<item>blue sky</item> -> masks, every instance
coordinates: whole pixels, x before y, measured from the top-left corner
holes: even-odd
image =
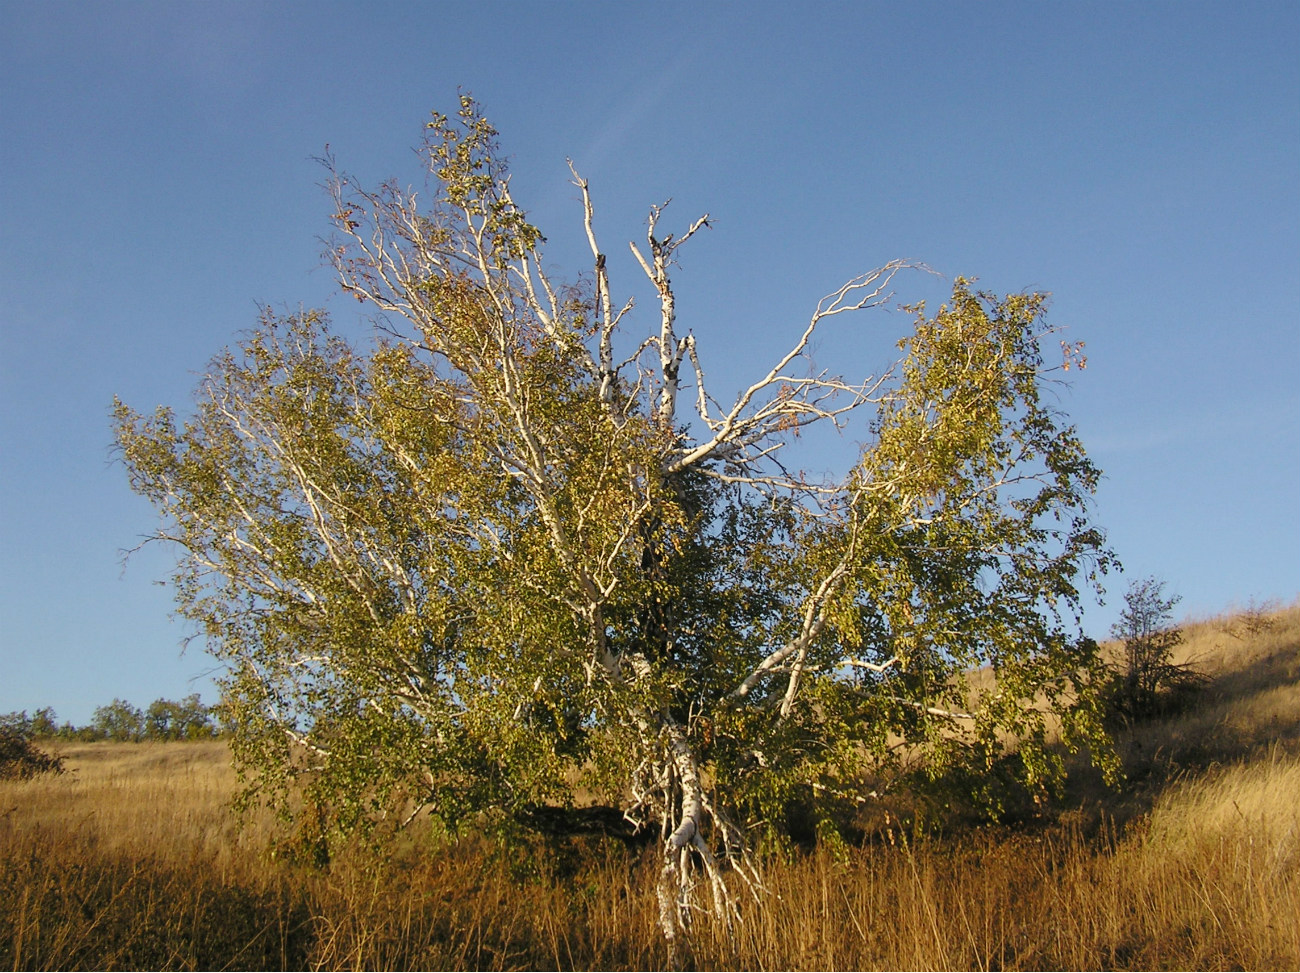
[[[1054,295],[1052,318],[1088,345],[1089,367],[1060,399],[1106,476],[1094,511],[1132,578],[1156,574],[1195,616],[1300,592],[1300,32],[1300,3],[1225,3],[73,3],[0,1],[0,713],[48,705],[79,724],[116,695],[142,705],[199,691],[211,702],[210,660],[170,616],[169,551],[147,548],[123,566],[120,558],[155,522],[112,458],[108,411],[114,393],[142,411],[164,402],[183,408],[208,358],[254,323],[258,304],[328,306],[342,329],[363,330],[319,260],[328,211],[316,157],[329,145],[342,165],[366,180],[422,181],[412,151],[430,110],[453,111],[459,86],[480,99],[513,161],[515,194],[550,241],[546,259],[556,272],[575,276],[589,264],[566,156],[590,179],[617,293],[645,293],[622,241],[643,236],[647,206],[673,197],[665,226],[710,212],[715,226],[680,252],[677,306],[721,389],[766,366],[826,291],[895,257],[923,261],[945,275],[977,276],[989,290],[1045,289]],[[901,314],[840,319],[815,350],[817,365],[852,374],[880,369],[909,320]],[[1128,580],[1112,577],[1110,599],[1085,620],[1094,635],[1106,633]],[[900,284],[899,298],[941,297],[944,285],[919,276]],[[842,446],[808,461],[830,467]]]

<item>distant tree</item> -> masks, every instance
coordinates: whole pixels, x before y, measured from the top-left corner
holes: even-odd
[[[78,727],[71,721],[64,721],[56,730],[54,735],[61,740],[87,740],[93,738],[95,734],[93,728],[89,726],[83,727]]]
[[[1040,295],[992,296],[959,279],[937,313],[917,305],[897,364],[875,377],[843,378],[805,368],[810,347],[834,320],[884,304],[902,263],[856,277],[820,301],[783,355],[732,400],[710,392],[693,333],[681,331],[671,275],[678,249],[709,224],[704,216],[679,234],[662,231],[663,207],[652,207],[644,244],[631,246],[658,308],[643,336],[626,336],[634,302],[615,304],[586,181],[574,174],[595,267],[588,281],[563,287],[544,270],[541,235],[514,203],[494,131],[467,97],[456,121],[435,114],[425,142],[432,201],[391,183],[369,191],[327,161],[338,238],[329,252],[345,292],[381,315],[387,338],[366,353],[329,334],[323,313],[265,314],[257,331],[211,364],[190,419],[117,407],[117,440],[133,487],[160,508],[159,537],[178,544],[177,600],[229,668],[223,695],[237,761],[255,776],[254,793],[311,809],[307,827],[377,828],[424,810],[453,831],[544,818],[547,806],[572,806],[577,782],[660,842],[659,918],[675,956],[696,896],[726,915],[739,883],[757,885],[748,852],[765,835],[779,841],[792,802],[808,807],[826,833],[868,775],[892,780],[905,752],[938,776],[958,766],[985,770],[1013,750],[1022,780],[1049,788],[1062,772],[1048,726],[1104,754],[1093,643],[1072,633],[1082,596],[1111,559],[1087,512],[1099,473],[1045,391],[1046,300]],[[838,481],[820,482],[782,463],[783,449],[808,426],[844,426],[856,416],[863,452]],[[997,683],[981,692],[967,678],[990,665]]]
[[[1173,663],[1172,652],[1182,642],[1182,630],[1172,623],[1172,611],[1181,599],[1179,595],[1164,597],[1165,583],[1149,577],[1131,583],[1125,598],[1125,607],[1111,631],[1113,637],[1122,641],[1124,648],[1123,668],[1117,679],[1113,697],[1114,706],[1120,715],[1130,718],[1142,718],[1155,715],[1175,703],[1183,694],[1199,685],[1202,680],[1191,665]]]
[[[109,705],[99,707],[94,711],[91,726],[101,738],[122,742],[138,742],[143,738],[145,730],[144,714],[125,700],[115,698]]]
[[[42,738],[56,735],[58,727],[56,714],[53,708],[45,707],[35,711],[31,723],[31,732],[33,737]]]
[[[174,739],[173,732],[173,711],[176,707],[176,703],[160,698],[150,704],[144,711],[144,738],[152,740],[165,740]]]
[[[180,727],[180,738],[188,740],[207,739],[217,735],[218,729],[213,709],[202,703],[199,694],[191,694],[180,702],[177,717]]]
[[[193,740],[213,737],[216,731],[209,709],[201,701],[199,694],[192,694],[179,703],[161,698],[151,703],[144,713],[144,736],[152,740]]]
[[[57,732],[56,713],[51,707],[45,707],[36,711],[30,718],[26,710],[0,714],[0,729],[8,730],[28,738],[52,736]]]

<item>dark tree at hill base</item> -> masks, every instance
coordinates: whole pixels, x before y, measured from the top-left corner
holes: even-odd
[[[13,725],[0,722],[0,780],[11,779],[27,779],[43,774],[58,774],[63,772],[62,758],[49,754],[35,744],[28,733]]]

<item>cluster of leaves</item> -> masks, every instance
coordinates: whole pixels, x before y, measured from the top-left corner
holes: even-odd
[[[1076,436],[1043,401],[1038,337],[1045,304],[1041,295],[1013,295],[1003,300],[974,290],[959,278],[950,301],[932,319],[918,306],[914,335],[905,341],[899,390],[884,399],[874,424],[875,442],[855,471],[851,491],[857,519],[851,532],[826,531],[824,521],[797,528],[779,550],[792,559],[784,576],[765,579],[768,592],[805,590],[837,558],[851,567],[853,582],[839,592],[824,636],[809,651],[807,692],[785,715],[773,699],[730,716],[750,723],[740,734],[776,742],[756,765],[752,749],[724,771],[735,780],[759,782],[755,809],[771,815],[799,795],[821,793],[823,835],[838,793],[860,801],[863,768],[871,768],[873,786],[888,785],[887,771],[922,753],[918,768],[929,782],[963,780],[992,811],[1002,802],[1007,738],[1015,739],[1015,778],[1041,798],[1055,789],[1062,777],[1061,754],[1049,744],[1048,713],[1056,713],[1067,745],[1091,747],[1106,762],[1107,747],[1094,692],[1106,674],[1091,640],[1071,637],[1053,621],[1061,605],[1077,610],[1081,594],[1111,562],[1099,531],[1088,524],[1085,507],[1099,475]],[[969,677],[983,666],[996,678],[980,690]]]

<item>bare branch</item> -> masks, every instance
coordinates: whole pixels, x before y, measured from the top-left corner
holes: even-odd
[[[698,410],[714,436],[673,455],[666,465],[666,473],[672,474],[706,462],[747,439],[765,438],[821,421],[837,423],[839,418],[871,401],[891,372],[856,385],[824,375],[799,377],[784,374],[789,365],[806,350],[819,326],[828,318],[844,313],[879,306],[890,300],[889,287],[897,273],[913,265],[896,260],[873,272],[859,276],[822,299],[799,339],[763,377],[740,393],[730,410],[718,417],[709,416],[704,371],[692,350],[692,363],[696,372]],[[844,395],[844,404],[837,406],[828,405],[834,395]],[[755,409],[753,403],[770,395]],[[737,463],[733,455],[728,461]]]

